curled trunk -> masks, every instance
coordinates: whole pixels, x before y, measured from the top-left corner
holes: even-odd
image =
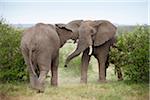
[[[80,40],[75,51],[68,56],[65,62],[65,67],[67,67],[68,63],[74,58],[76,57],[87,48],[88,48],[88,46],[82,45],[81,44]]]

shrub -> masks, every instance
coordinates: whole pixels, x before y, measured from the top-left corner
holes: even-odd
[[[114,63],[117,67],[122,67],[124,75],[124,76],[127,80],[131,80],[137,82],[148,82],[149,78],[149,38],[150,28],[149,30],[148,26],[137,26],[134,31],[122,34],[119,36],[116,44],[117,48],[111,48],[110,57],[110,61]]]
[[[3,19],[1,19],[0,22],[0,81],[2,82],[19,81],[17,80],[22,81],[27,79],[27,76],[26,69],[23,58],[21,54],[20,47],[20,43],[21,33],[22,31],[18,29],[16,29],[7,24],[6,25]]]

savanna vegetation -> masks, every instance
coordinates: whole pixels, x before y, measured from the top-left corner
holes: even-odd
[[[116,45],[117,48],[111,48],[110,57],[110,62],[114,62],[112,63],[118,67],[115,68],[122,67],[125,79],[128,80],[136,82],[149,82],[149,40],[150,28],[147,26],[137,26],[133,31],[125,33],[123,33],[120,35],[118,37]]]
[[[6,24],[2,18],[0,21],[0,100],[79,100],[121,100],[148,100],[149,98],[149,42],[149,38],[150,30],[149,26],[137,26],[131,31],[127,32],[123,32],[119,31],[117,38],[116,48],[111,48],[109,61],[111,62],[110,66],[107,71],[107,79],[111,82],[100,84],[97,82],[98,76],[97,62],[93,57],[90,62],[90,66],[88,72],[88,85],[80,84],[80,56],[76,58],[69,64],[68,68],[64,68],[64,62],[68,54],[75,48],[76,44],[68,43],[62,48],[60,49],[59,80],[59,87],[50,87],[50,75],[47,76],[46,85],[45,83],[46,88],[45,93],[41,94],[37,94],[33,89],[29,88],[28,81],[28,76],[27,71],[20,49],[20,44],[21,34],[23,30],[19,28],[15,28],[10,25]],[[118,67],[121,67],[123,73],[124,81],[117,81],[115,73]]]

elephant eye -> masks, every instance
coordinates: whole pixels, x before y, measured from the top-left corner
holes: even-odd
[[[93,30],[91,28],[90,33],[93,33]]]
[[[92,35],[96,33],[96,30],[92,29],[91,28],[90,32]]]

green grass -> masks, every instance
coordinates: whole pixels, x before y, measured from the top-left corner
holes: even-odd
[[[128,84],[122,81],[123,82],[118,82],[114,81],[116,82],[104,83],[106,84],[90,83],[86,84],[88,85],[76,83],[77,84],[67,84],[59,85],[59,87],[51,87],[51,86],[47,84],[46,86],[45,93],[41,94],[36,93],[36,91],[32,90],[28,87],[28,84],[21,83],[19,84],[1,84],[0,87],[1,99],[2,97],[4,98],[12,100],[79,100],[111,100],[148,100],[149,94],[148,84]]]
[[[36,91],[29,88],[29,84],[25,82],[19,83],[10,83],[0,84],[0,100],[148,100],[149,98],[149,84],[143,83],[140,84],[132,83],[125,81],[117,81],[117,79],[115,75],[114,74],[114,67],[110,66],[107,71],[107,80],[111,81],[110,82],[106,83],[99,83],[97,82],[98,76],[98,70],[97,61],[92,57],[90,62],[90,66],[88,72],[88,84],[80,84],[80,56],[75,59],[69,64],[68,68],[64,68],[64,62],[66,57],[74,48],[74,46],[70,44],[66,44],[60,51],[60,55],[59,76],[59,86],[57,87],[51,87],[50,84],[50,77],[47,78],[45,84],[45,92],[43,93],[36,93]]]
[[[27,83],[12,83],[0,84],[0,100],[149,100],[149,84],[143,83],[133,83],[126,81],[117,81],[116,77],[114,74],[114,72],[113,67],[109,67],[108,71],[107,72],[108,74],[106,79],[110,81],[107,83],[99,83],[97,82],[98,76],[95,68],[95,71],[89,71],[88,74],[88,84],[80,84],[80,76],[74,76],[69,74],[71,73],[68,73],[68,76],[66,76],[68,71],[67,69],[65,70],[62,68],[59,69],[59,86],[57,87],[52,87],[50,84],[50,78],[48,77],[45,83],[45,92],[40,94],[36,93],[36,91],[29,88],[29,84]],[[63,74],[66,73],[65,75]]]

